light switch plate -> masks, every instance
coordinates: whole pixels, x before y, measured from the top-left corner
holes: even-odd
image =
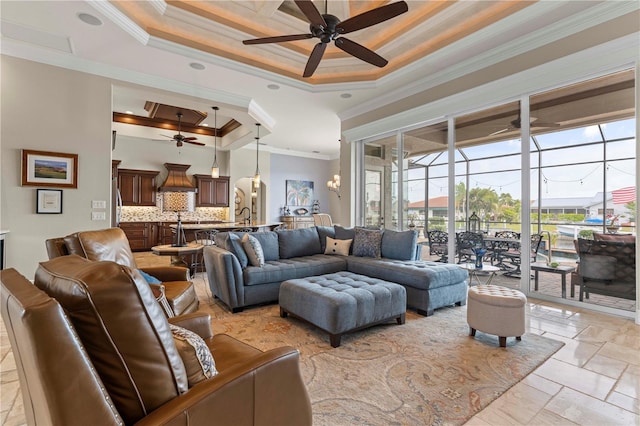
[[[96,221],[102,220],[106,220],[106,213],[104,212],[92,212],[92,216],[91,220]]]
[[[105,209],[106,207],[106,201],[102,200],[93,200],[92,203],[92,208],[95,209]]]

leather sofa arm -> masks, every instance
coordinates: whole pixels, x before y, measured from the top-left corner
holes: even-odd
[[[211,316],[207,313],[192,313],[173,317],[168,319],[169,323],[182,327],[194,332],[204,339],[212,338],[213,332],[211,326]]]
[[[293,347],[283,347],[260,353],[244,362],[232,366],[217,375],[194,386],[187,392],[163,405],[138,422],[137,426],[167,425],[220,424],[263,426],[281,425],[302,426],[312,424],[312,412],[309,397],[301,375],[299,364],[299,352]]]
[[[178,281],[190,281],[189,269],[185,267],[175,266],[154,266],[150,267],[138,268],[145,272],[163,282]]]

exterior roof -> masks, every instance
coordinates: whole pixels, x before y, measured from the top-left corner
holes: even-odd
[[[441,196],[439,197],[434,197],[429,200],[429,209],[440,208],[447,208],[448,204],[448,196]],[[421,200],[415,202],[409,203],[408,208],[413,209],[424,208],[425,204],[425,200]]]

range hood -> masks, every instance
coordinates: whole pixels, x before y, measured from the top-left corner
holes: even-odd
[[[161,192],[196,192],[196,188],[189,179],[186,174],[186,170],[190,168],[190,165],[177,164],[173,163],[165,163],[164,165],[168,171],[168,175],[163,184],[157,189]]]

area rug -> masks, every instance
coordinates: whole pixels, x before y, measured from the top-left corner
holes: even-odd
[[[312,403],[314,425],[461,425],[527,375],[559,349],[564,343],[528,333],[519,341],[509,337],[506,348],[499,348],[497,337],[478,332],[475,339],[468,336],[465,307],[453,307],[436,310],[434,315],[425,317],[408,310],[405,325],[390,323],[343,336],[340,348],[331,348],[327,334],[300,320],[293,318],[280,318],[278,305],[250,308],[233,315],[225,312],[214,304],[214,333],[226,333],[263,350],[289,344],[301,351],[301,369]]]

